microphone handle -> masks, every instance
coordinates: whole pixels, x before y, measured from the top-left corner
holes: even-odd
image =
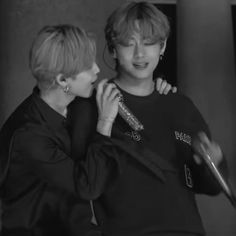
[[[119,98],[120,98],[118,111],[120,115],[127,123],[130,127],[136,131],[140,131],[144,129],[144,127],[141,123],[130,110],[124,103],[123,101],[123,97],[120,93]]]

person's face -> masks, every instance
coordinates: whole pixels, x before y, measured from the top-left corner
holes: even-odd
[[[70,86],[70,93],[76,96],[84,97],[86,98],[91,96],[94,88],[95,86],[94,84],[97,79],[97,75],[99,72],[100,71],[99,68],[96,63],[93,63],[91,69],[84,71],[76,75],[75,78],[71,79],[70,78],[70,83],[69,88]]]
[[[115,55],[114,55],[118,62],[118,73],[122,76],[131,77],[137,79],[152,79],[153,72],[157,65],[159,61],[160,54],[164,53],[165,48],[165,44],[161,47],[160,43],[154,42],[147,38],[147,39],[143,38],[140,34],[136,33],[130,38],[127,43],[117,44],[115,50]]]

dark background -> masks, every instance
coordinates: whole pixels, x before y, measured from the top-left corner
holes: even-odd
[[[159,77],[159,76],[166,80],[171,84],[175,86],[177,85],[177,57],[176,52],[177,54],[176,48],[177,44],[176,39],[176,28],[177,24],[176,13],[176,5],[174,4],[155,4],[159,9],[167,15],[170,23],[171,30],[166,49],[163,59],[159,62],[158,66],[154,72],[154,77]]]

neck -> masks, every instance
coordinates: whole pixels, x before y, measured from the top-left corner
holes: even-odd
[[[69,104],[69,103],[75,98],[71,96],[67,94],[66,94],[60,89],[61,90],[40,91],[40,96],[44,102],[46,102],[50,107],[63,116],[66,117],[67,113],[67,107]]]
[[[154,83],[152,77],[144,79],[141,79],[133,78],[121,75],[118,75],[115,79],[115,83],[122,89],[127,92],[134,95],[141,96],[146,96],[152,93],[154,89]]]

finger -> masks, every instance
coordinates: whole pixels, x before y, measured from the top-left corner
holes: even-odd
[[[97,88],[96,97],[97,101],[101,99],[101,95],[103,94],[104,85],[107,83],[108,79],[104,79],[102,80],[98,83]]]
[[[113,100],[117,98],[119,100],[120,99],[118,95],[120,94],[120,91],[118,89],[114,88],[111,92],[108,98],[109,100]]]
[[[223,160],[223,153],[219,145],[215,143],[214,144],[212,147],[211,154],[210,154],[212,158],[212,160],[216,166],[217,165]]]
[[[118,96],[117,95],[114,99],[114,105],[117,106],[118,106],[120,100]]]
[[[201,155],[205,155],[203,154],[207,151],[206,150],[204,146],[199,137],[195,137],[197,138],[194,138],[192,142],[192,146],[196,154]]]
[[[207,136],[204,132],[200,132],[198,135],[199,138],[201,143],[202,143],[205,149],[208,149],[211,144],[211,142]]]
[[[203,162],[202,161],[200,157],[198,155],[194,154],[193,157],[194,161],[199,165]]]
[[[172,88],[170,84],[167,84],[166,87],[165,87],[163,92],[165,95],[168,94],[168,93],[171,89]]]
[[[161,85],[161,87],[159,93],[162,94],[163,93],[165,88],[167,85],[167,81],[165,80],[164,79]]]
[[[161,87],[161,84],[163,80],[161,78],[157,78],[159,79],[156,79],[156,90],[159,91]]]
[[[116,86],[117,85],[110,83],[109,84],[105,84],[104,86],[103,95],[102,93],[103,99],[107,100],[110,96],[114,88],[115,90]]]
[[[99,81],[97,87],[102,87],[103,89],[104,85],[108,82],[108,79],[105,78],[105,79],[100,80],[100,83]]]
[[[177,87],[175,86],[173,87],[172,88],[172,92],[175,93],[177,92]]]

